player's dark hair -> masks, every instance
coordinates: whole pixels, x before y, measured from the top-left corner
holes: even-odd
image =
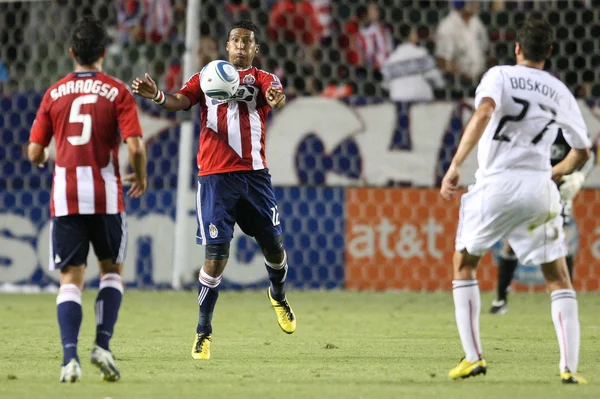
[[[101,57],[108,42],[108,35],[106,30],[101,21],[93,16],[89,15],[81,18],[77,21],[70,38],[70,46],[75,54],[75,58],[78,63],[82,65],[91,65]]]
[[[544,61],[552,45],[554,36],[553,29],[547,20],[537,17],[528,17],[518,31],[516,40],[520,45],[525,59],[536,62],[540,62]]]
[[[255,41],[257,44],[259,41],[259,37],[260,31],[258,27],[252,22],[248,20],[242,20],[235,22],[231,27],[228,34],[231,34],[231,31],[237,28],[240,28],[252,31],[254,33]]]

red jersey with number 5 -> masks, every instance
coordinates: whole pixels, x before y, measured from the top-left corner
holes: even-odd
[[[266,92],[269,87],[283,89],[277,76],[254,67],[239,71],[240,83],[237,93],[229,100],[223,101],[214,100],[204,94],[200,87],[200,73],[194,74],[178,92],[186,96],[191,102],[191,106],[200,103],[201,128],[197,161],[199,176],[229,172],[258,170],[266,168],[265,144],[266,119],[271,109],[265,98]]]
[[[118,163],[118,148],[121,142],[130,137],[142,135],[135,102],[132,94],[126,84],[102,72],[75,72],[68,75],[49,88],[43,98],[30,133],[30,141],[46,147],[54,136],[56,147],[56,157],[50,208],[53,217],[75,214],[115,214],[124,211],[123,196]]]

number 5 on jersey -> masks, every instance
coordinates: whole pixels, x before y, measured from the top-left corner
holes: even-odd
[[[71,136],[66,139],[74,146],[85,145],[90,141],[92,132],[92,116],[89,114],[82,114],[80,111],[81,106],[85,104],[96,104],[99,95],[93,94],[78,97],[72,102],[69,119],[69,123],[83,123],[81,134],[80,136]]]

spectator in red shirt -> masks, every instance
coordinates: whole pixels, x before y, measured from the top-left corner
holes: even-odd
[[[319,17],[311,2],[307,0],[283,0],[276,3],[271,9],[269,15],[268,29],[269,35],[273,40],[285,40],[302,44],[307,46],[311,46],[319,42],[322,36],[323,27],[319,21]]]
[[[173,5],[171,0],[117,0],[116,5],[117,17],[120,33],[121,31],[121,42],[126,43],[131,41],[136,42],[148,41],[154,43],[158,43],[170,37],[175,31],[174,14]]]
[[[372,67],[378,70],[391,53],[394,47],[393,38],[389,27],[379,21],[379,9],[375,3],[371,1],[368,6],[360,6],[357,8],[356,19],[348,23],[345,28],[348,38],[349,50],[347,56],[348,61],[354,65],[361,66]]]

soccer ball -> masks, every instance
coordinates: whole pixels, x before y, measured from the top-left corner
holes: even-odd
[[[214,99],[223,101],[229,99],[237,92],[239,85],[239,74],[234,66],[229,62],[222,60],[210,61],[201,71],[200,76],[200,85],[203,92],[208,96]]]

